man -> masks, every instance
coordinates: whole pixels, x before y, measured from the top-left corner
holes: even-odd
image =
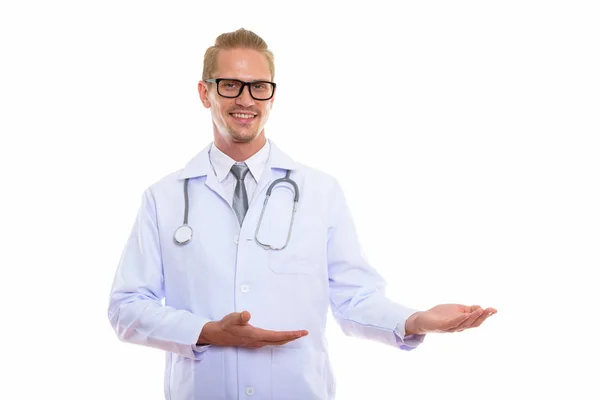
[[[166,352],[165,391],[166,399],[334,399],[335,383],[330,366],[325,335],[328,307],[346,334],[377,341],[407,351],[419,346],[427,332],[454,332],[478,326],[497,310],[452,304],[439,305],[427,311],[417,311],[395,303],[383,296],[384,281],[362,256],[351,216],[342,191],[333,177],[293,161],[266,138],[264,129],[276,94],[273,57],[265,42],[252,32],[243,29],[221,35],[205,54],[203,77],[197,86],[202,104],[212,112],[214,140],[181,170],[165,177],[147,189],[132,232],[119,263],[111,293],[108,316],[120,340],[161,349]]]

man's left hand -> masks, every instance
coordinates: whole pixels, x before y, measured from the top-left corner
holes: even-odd
[[[425,334],[429,332],[460,332],[466,329],[477,327],[481,325],[487,318],[498,311],[493,308],[488,308],[484,309],[478,305],[469,306],[458,304],[440,304],[426,311],[420,311],[410,316],[405,325],[406,335],[415,334]]]

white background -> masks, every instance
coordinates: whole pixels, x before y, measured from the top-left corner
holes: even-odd
[[[119,342],[105,316],[113,275],[146,186],[182,166],[211,140],[210,113],[202,107],[196,92],[204,52],[218,34],[244,27],[261,35],[275,53],[278,92],[266,133],[294,158],[337,176],[345,189],[369,260],[389,281],[388,295],[405,304],[422,310],[447,301],[495,307],[499,313],[475,330],[452,334],[430,334],[421,348],[409,353],[344,336],[334,323],[328,332],[340,399],[444,398],[449,399],[563,398],[598,399],[598,283],[600,224],[600,73],[600,14],[594,1],[520,1],[431,1],[389,5],[385,2],[318,2],[84,1],[5,1],[0,7],[0,133],[2,280],[2,399],[162,399],[163,355],[160,351]]]

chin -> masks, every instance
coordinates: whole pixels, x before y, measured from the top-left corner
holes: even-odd
[[[252,141],[259,135],[255,132],[256,133],[241,133],[231,132],[230,135],[231,139],[235,142],[242,143],[247,143]]]
[[[229,135],[231,139],[235,142],[241,143],[245,143],[253,141],[258,135],[260,131],[251,130],[253,131],[241,131],[243,132],[236,131],[232,129],[229,129]]]

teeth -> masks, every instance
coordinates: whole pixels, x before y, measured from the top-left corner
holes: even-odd
[[[255,117],[253,116],[255,115],[246,114],[242,114],[236,113],[231,115],[235,116],[234,117],[238,118],[242,118],[247,119]]]

